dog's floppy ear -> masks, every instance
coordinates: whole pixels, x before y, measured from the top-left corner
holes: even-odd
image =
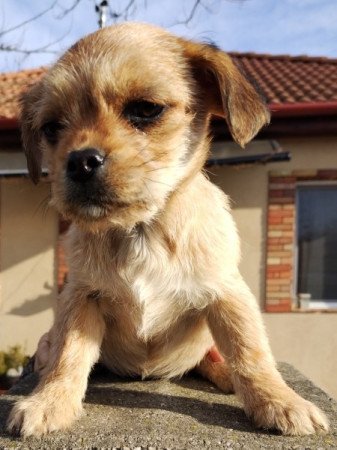
[[[247,143],[255,136],[262,126],[269,123],[270,117],[269,111],[258,93],[236,66],[228,55],[211,45],[197,43],[180,39],[180,43],[182,44],[185,57],[187,57],[191,65],[194,77],[196,78],[202,89],[202,94],[208,110],[211,114],[225,118],[234,140],[243,147]]]
[[[30,177],[35,184],[37,184],[41,176],[42,168],[42,151],[40,145],[40,141],[41,139],[39,130],[36,123],[37,109],[38,103],[41,98],[41,84],[37,83],[27,92],[21,97],[21,113],[20,117],[21,127],[21,134],[24,151],[27,161],[28,170]]]

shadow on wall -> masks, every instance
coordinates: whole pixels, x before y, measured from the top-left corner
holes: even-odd
[[[23,262],[43,254],[54,246],[57,233],[57,229],[58,223],[56,213],[53,209],[49,209],[48,204],[50,197],[50,186],[46,183],[41,183],[36,186],[29,180],[23,177],[19,178],[0,178],[0,186],[1,234],[1,271],[5,271]]]
[[[49,283],[44,283],[44,287],[48,292],[33,299],[29,299],[27,300],[19,306],[17,306],[8,311],[8,314],[19,316],[23,317],[37,314],[49,309],[51,305],[50,300],[51,295],[54,294],[54,290],[53,286],[48,284]]]

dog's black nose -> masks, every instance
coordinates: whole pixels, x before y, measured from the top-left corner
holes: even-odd
[[[69,153],[66,171],[67,176],[72,180],[76,182],[84,182],[90,179],[104,164],[104,157],[97,149],[88,148],[83,150],[73,151]]]

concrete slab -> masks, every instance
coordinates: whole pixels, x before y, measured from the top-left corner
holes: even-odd
[[[284,437],[276,433],[255,429],[245,415],[235,395],[225,395],[206,381],[191,375],[177,381],[153,381],[123,380],[101,370],[92,375],[85,401],[85,414],[69,431],[53,433],[40,439],[30,438],[26,440],[8,435],[5,431],[5,422],[11,407],[16,400],[30,392],[36,382],[35,375],[30,375],[11,390],[9,394],[0,397],[0,449],[112,449],[197,449],[309,449],[337,449],[337,404],[322,391],[289,365],[282,363],[280,369],[287,382],[299,393],[319,406],[325,411],[331,421],[331,430],[330,434],[299,437]]]

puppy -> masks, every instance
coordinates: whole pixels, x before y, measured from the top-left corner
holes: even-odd
[[[60,297],[54,325],[40,343],[37,357],[40,381],[33,394],[15,405],[8,420],[9,430],[35,436],[69,427],[80,414],[90,369],[99,358],[112,372],[125,376],[158,377],[177,377],[194,368],[224,391],[234,390],[242,401],[245,411],[258,427],[279,429],[283,434],[300,435],[328,429],[327,420],[319,409],[299,396],[285,384],[275,366],[256,301],[239,274],[239,242],[226,195],[209,181],[202,171],[209,148],[209,123],[211,115],[224,116],[235,141],[243,147],[269,120],[269,113],[254,89],[239,72],[229,57],[214,47],[184,40],[150,25],[127,23],[101,30],[79,41],[56,64],[42,80],[30,90],[23,100],[22,119],[22,135],[30,173],[34,183],[40,179],[42,158],[47,160],[52,188],[52,203],[72,224],[67,239],[69,279]]]

